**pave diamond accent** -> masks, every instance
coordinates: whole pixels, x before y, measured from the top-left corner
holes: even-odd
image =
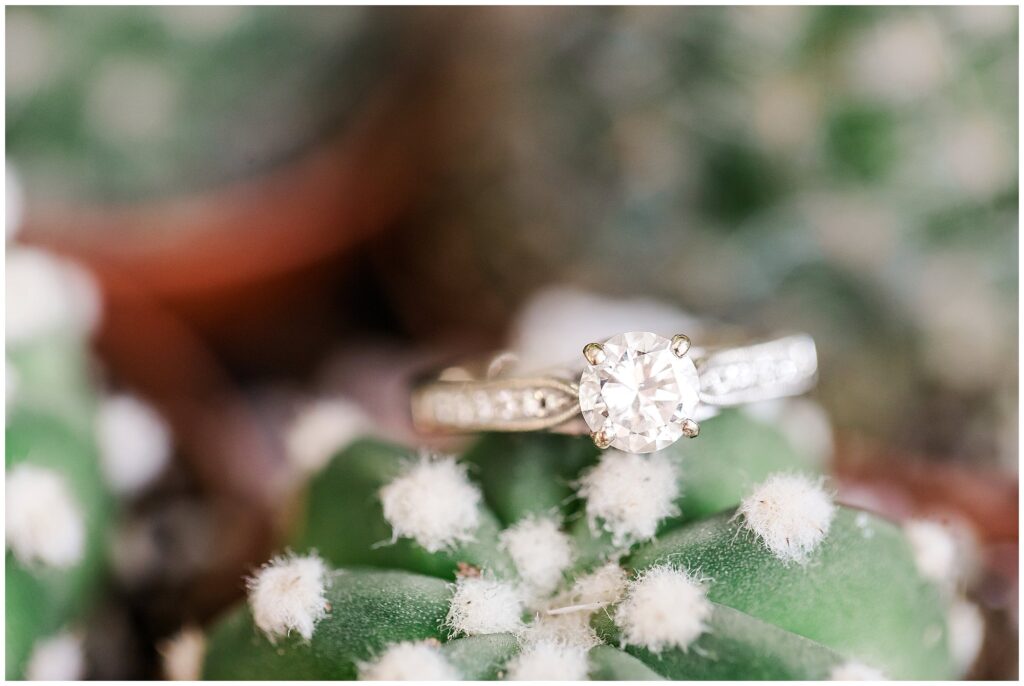
[[[670,339],[648,332],[632,332],[614,336],[602,344],[603,360],[584,370],[579,387],[579,403],[584,419],[593,432],[603,431],[613,448],[632,453],[645,453],[660,450],[672,444],[683,435],[682,421],[693,416],[700,401],[700,382],[694,362],[687,356],[679,357],[673,354]]]
[[[735,348],[710,354],[700,364],[699,371],[702,385],[701,400],[708,404],[724,405],[755,401],[803,392],[813,386],[816,378],[817,364],[816,350],[813,340],[809,336],[797,335],[740,348]]]
[[[483,430],[493,427],[503,428],[520,426],[524,430],[531,430],[535,424],[567,419],[576,412],[576,397],[565,384],[547,383],[526,384],[519,388],[490,387],[486,382],[472,383],[449,383],[420,394],[415,401],[414,411],[421,421],[463,430]]]

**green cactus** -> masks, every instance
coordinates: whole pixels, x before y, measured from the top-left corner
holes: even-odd
[[[608,518],[618,517],[601,488],[649,488],[643,483],[620,485],[617,472],[601,483],[595,465],[614,459],[614,450],[599,457],[587,439],[547,435],[485,436],[469,448],[459,466],[451,463],[416,484],[436,487],[415,512],[415,526],[388,508],[395,480],[444,463],[380,441],[360,440],[347,447],[310,483],[291,543],[292,555],[277,559],[252,577],[248,604],[234,609],[208,630],[201,676],[220,679],[277,678],[329,679],[426,677],[477,679],[552,677],[604,679],[822,679],[858,671],[898,678],[951,678],[954,671],[947,646],[944,603],[940,591],[916,571],[912,550],[899,529],[871,514],[833,505],[809,459],[794,449],[778,430],[732,411],[704,422],[700,438],[643,459],[672,465],[680,488],[660,488],[658,493],[673,500],[622,512],[639,526],[653,513],[670,514],[653,523],[658,536],[613,541],[614,523],[591,515],[599,495]],[[556,589],[536,594],[536,571],[523,556],[533,541],[512,538],[518,527],[546,519],[565,522],[565,534],[548,531],[534,564],[558,559],[563,539],[575,555],[558,574]],[[433,552],[438,526],[461,511],[445,497],[476,479],[483,497],[471,503],[477,514],[462,537]],[[807,503],[797,519],[787,507],[803,496]]]
[[[497,549],[496,540],[501,527],[496,517],[481,506],[480,522],[473,532],[473,541],[433,553],[408,540],[400,540],[391,545],[381,545],[392,539],[392,528],[384,518],[377,491],[400,473],[410,456],[409,451],[398,446],[367,442],[346,453],[346,459],[334,459],[310,484],[307,505],[295,543],[297,550],[317,549],[327,560],[336,565],[398,568],[454,580],[459,561],[491,570],[504,576],[512,575],[511,560]],[[343,532],[338,531],[339,521],[354,523]],[[338,493],[348,493],[350,497],[339,498]]]
[[[111,500],[100,475],[94,446],[52,416],[18,411],[8,421],[6,433],[6,465],[9,489],[27,483],[18,477],[38,478],[52,475],[65,485],[74,510],[81,519],[81,543],[68,543],[74,548],[68,554],[74,560],[52,564],[46,559],[23,559],[9,548],[6,554],[7,640],[7,678],[23,678],[25,667],[35,643],[81,620],[95,599],[104,571],[104,534],[111,514]],[[56,536],[76,536],[80,534],[56,530],[50,533]]]
[[[80,340],[75,346],[66,338],[51,338],[9,349],[8,369],[17,375],[18,389],[8,410],[5,459],[7,496],[6,609],[6,677],[24,679],[33,651],[42,641],[66,631],[78,631],[99,590],[105,569],[105,535],[112,512],[112,500],[103,480],[89,423],[94,403],[84,377],[85,352]]]
[[[48,414],[55,415],[70,427],[83,435],[88,435],[92,430],[92,415],[95,408],[94,390],[89,375],[89,363],[87,352],[78,337],[62,332],[24,345],[8,346],[7,355],[8,370],[13,373],[18,408],[35,408]]]

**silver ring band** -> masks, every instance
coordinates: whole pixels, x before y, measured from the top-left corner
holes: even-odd
[[[609,416],[608,410],[588,416],[587,423],[581,420],[581,401],[585,406],[594,404],[581,396],[581,372],[584,386],[588,386],[587,365],[594,366],[591,351],[600,356],[601,344],[587,345],[585,356],[577,365],[543,373],[515,376],[514,358],[507,353],[496,355],[480,374],[467,367],[452,367],[414,389],[412,399],[412,418],[417,429],[429,432],[522,431],[553,430],[592,434],[600,447],[607,447],[610,439],[596,435],[601,430],[593,424]],[[651,334],[621,334],[620,336],[644,336],[646,341],[657,341],[659,354],[664,354],[664,343],[669,343],[677,357],[688,359],[699,380],[693,389],[694,400],[684,415],[673,419],[688,423],[684,435],[696,435],[695,421],[714,414],[720,408],[804,393],[815,384],[817,372],[817,356],[813,339],[804,333],[732,347],[700,347],[679,334],[670,340]]]

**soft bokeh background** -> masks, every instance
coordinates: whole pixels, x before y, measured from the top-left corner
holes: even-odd
[[[357,401],[384,433],[411,441],[404,396],[409,376],[437,358],[502,344],[523,304],[548,287],[573,288],[605,298],[645,297],[718,321],[812,332],[819,344],[822,374],[816,398],[831,420],[833,471],[847,498],[893,515],[942,515],[968,527],[980,545],[984,571],[974,592],[992,626],[977,676],[1013,676],[1016,671],[1018,394],[1018,19],[1012,7],[881,8],[379,9],[355,8],[72,8],[7,9],[8,228],[19,226],[16,242],[43,246],[79,260],[97,279],[104,315],[94,341],[101,383],[139,393],[159,407],[175,431],[176,463],[149,491],[124,505],[119,569],[104,616],[111,645],[97,650],[96,675],[123,677],[152,673],[152,640],[213,614],[241,592],[238,574],[270,551],[289,483],[280,428],[304,399],[340,392]],[[579,317],[580,295],[545,302],[567,303],[552,319]]]

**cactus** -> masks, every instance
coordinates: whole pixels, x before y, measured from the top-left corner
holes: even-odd
[[[104,569],[104,534],[111,512],[111,500],[101,474],[92,425],[95,403],[88,373],[88,357],[85,341],[96,301],[87,278],[75,267],[40,250],[10,247],[7,260],[9,286],[17,295],[8,308],[6,468],[6,674],[8,678],[80,678],[84,663],[81,648],[82,623],[98,591]]]
[[[39,249],[10,244],[6,258],[6,285],[10,296],[7,311],[6,356],[8,408],[28,409],[52,415],[82,435],[91,433],[94,398],[86,341],[99,316],[99,294],[89,274],[74,263]]]
[[[140,428],[136,420],[115,416],[109,411],[124,402],[123,396],[106,399],[100,403],[96,430],[85,431],[79,422],[70,421],[62,406],[49,412],[37,386],[29,404],[18,397],[6,420],[6,581],[7,677],[53,680],[81,679],[85,674],[85,660],[82,647],[91,612],[102,590],[108,567],[108,535],[117,510],[115,495],[132,495],[145,486],[166,461],[169,443],[146,443],[153,435],[140,435],[120,446],[121,455],[103,440]],[[88,407],[78,408],[79,419],[86,419],[96,404],[90,396]]]
[[[955,672],[946,638],[945,602],[938,586],[917,569],[911,545],[901,529],[871,514],[835,505],[813,463],[778,431],[744,413],[730,412],[705,422],[701,438],[640,459],[609,451],[599,456],[586,439],[541,434],[481,437],[460,459],[422,454],[375,440],[355,440],[311,479],[290,543],[292,551],[253,573],[248,600],[208,628],[198,678],[404,679],[816,679],[879,675],[897,678],[950,678]]]
[[[100,475],[94,446],[61,421],[42,413],[17,410],[8,419],[6,434],[6,482],[7,533],[6,576],[7,678],[24,678],[31,655],[38,642],[68,629],[81,620],[95,598],[104,568],[103,537],[110,515],[110,500]],[[73,675],[60,675],[53,678],[68,678]]]
[[[127,394],[99,399],[87,340],[100,315],[100,295],[88,274],[73,263],[38,249],[10,245],[6,259],[9,300],[7,314],[6,526],[6,677],[54,680],[78,679],[87,673],[83,648],[90,615],[104,582],[107,566],[107,535],[116,508],[114,495],[133,496],[145,488],[160,472],[170,458],[170,431],[161,418],[143,402]]]

